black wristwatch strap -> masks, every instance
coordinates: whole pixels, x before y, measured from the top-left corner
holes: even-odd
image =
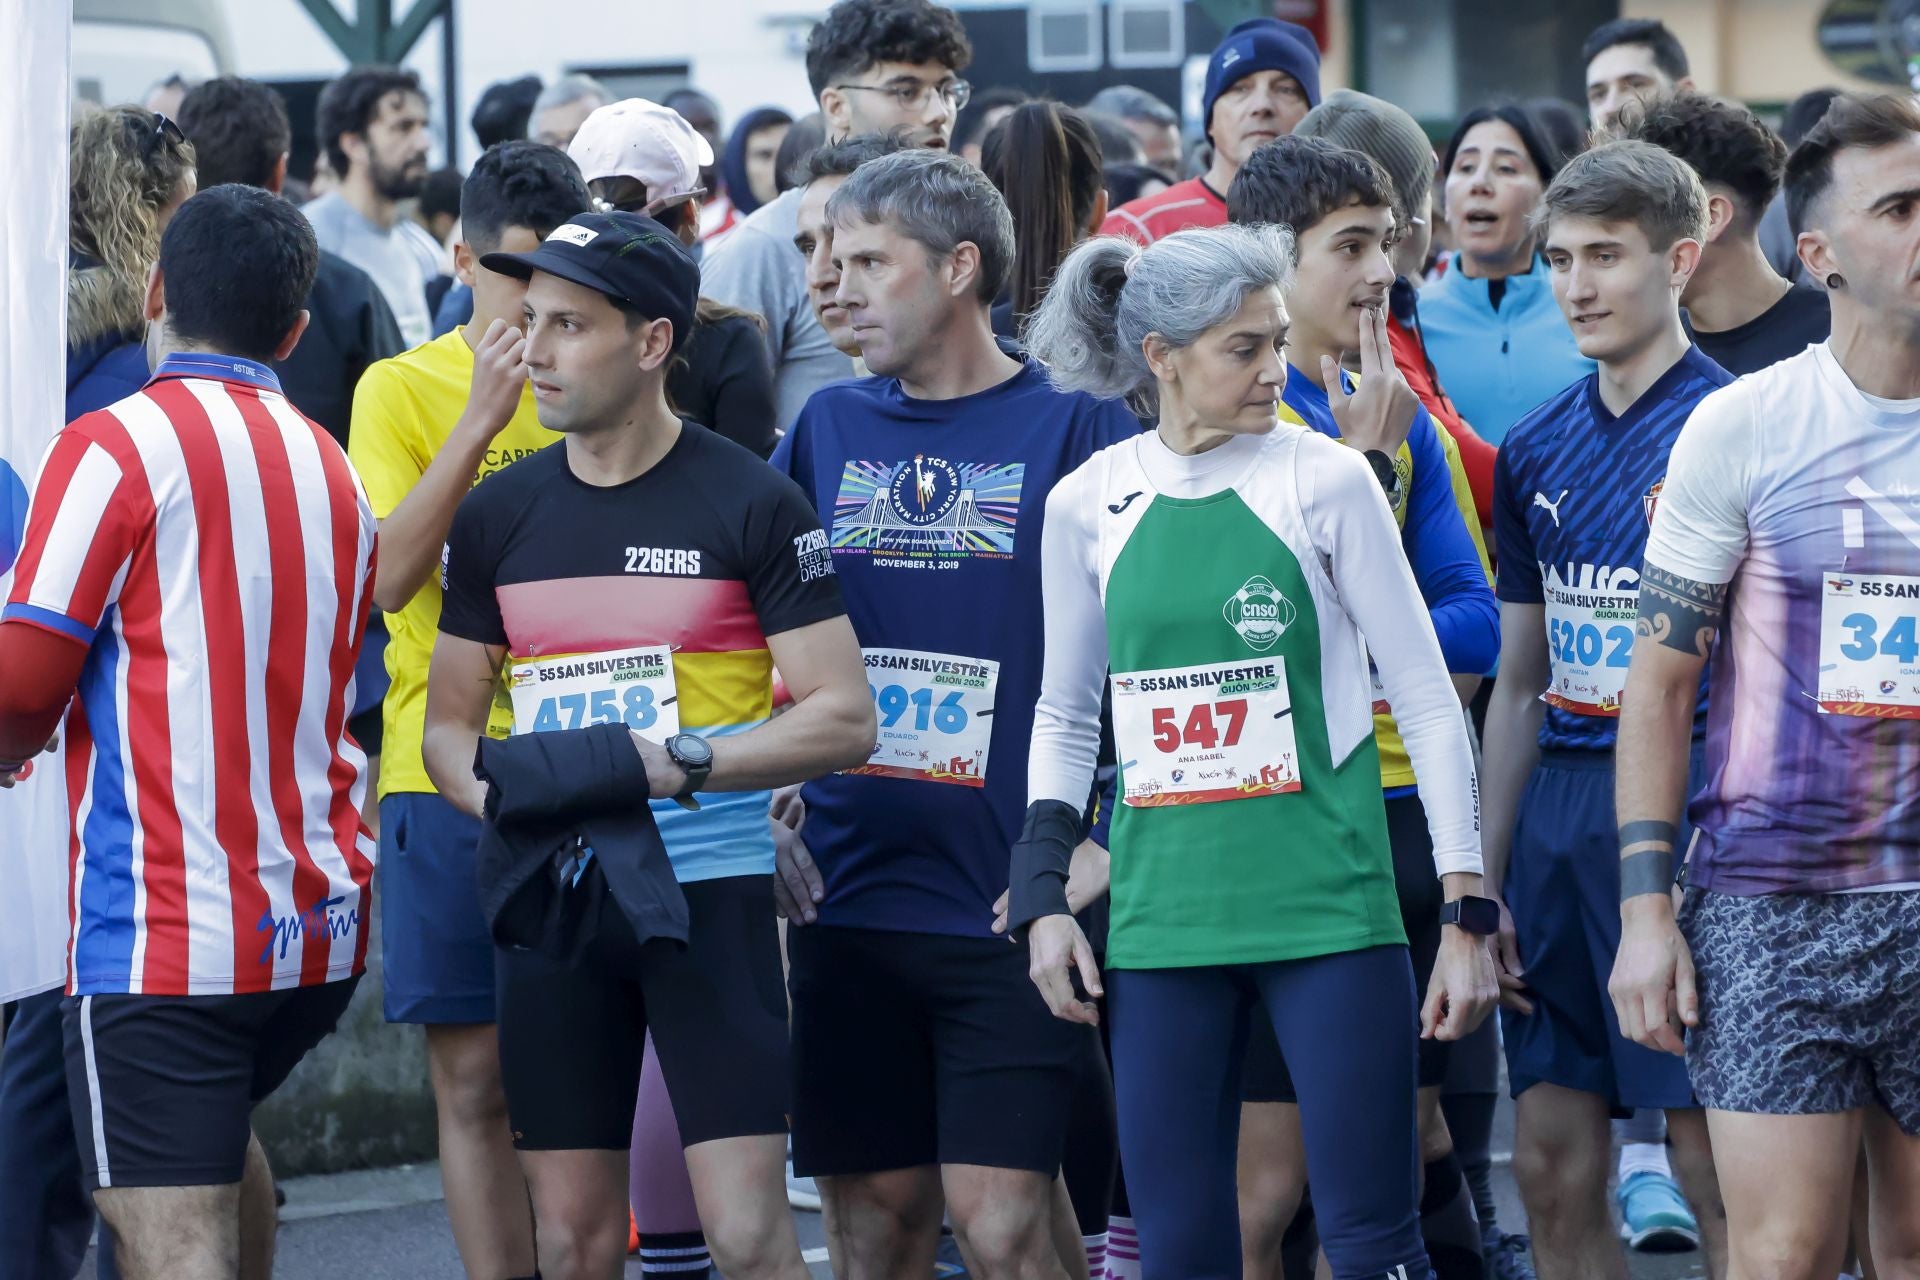
[[[1499,931],[1499,907],[1493,900],[1477,896],[1464,896],[1442,904],[1439,918],[1442,925],[1454,925],[1475,936],[1486,937]]]
[[[1400,479],[1391,457],[1385,451],[1370,449],[1364,451],[1363,455],[1371,467],[1383,490],[1390,500],[1399,493]]]
[[[705,786],[712,771],[712,761],[710,747],[707,760],[703,763],[695,764],[687,760],[675,746],[680,737],[694,737],[694,735],[676,735],[666,743],[669,755],[685,772],[685,780],[682,787],[673,798],[682,808],[697,811],[700,807],[696,794]]]

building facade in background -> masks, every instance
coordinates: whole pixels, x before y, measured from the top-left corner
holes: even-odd
[[[1249,16],[1271,15],[1304,24],[1325,48],[1323,88],[1358,87],[1398,102],[1439,134],[1467,107],[1497,96],[1583,98],[1578,48],[1591,28],[1614,17],[1660,17],[1687,46],[1698,86],[1769,109],[1819,85],[1872,89],[1906,82],[1905,58],[1920,51],[1920,0],[1209,0],[951,0],[976,44],[975,88],[1007,84],[1077,103],[1110,83],[1135,83],[1178,107],[1196,137],[1205,57],[1227,28]],[[486,85],[532,72],[550,80],[568,71],[593,73],[621,94],[655,97],[695,83],[721,103],[727,123],[756,106],[777,106],[797,114],[812,110],[803,64],[806,36],[826,0],[701,0],[697,3],[572,0],[565,22],[528,23],[517,0],[413,0],[451,7],[451,39],[443,16],[432,21],[407,59],[440,104],[453,84],[454,110],[436,109],[440,158],[468,164],[477,146],[465,122]],[[176,69],[191,79],[228,70],[280,85],[295,119],[295,175],[312,165],[312,106],[319,87],[346,63],[298,0],[75,0],[74,73],[77,98],[124,101]]]

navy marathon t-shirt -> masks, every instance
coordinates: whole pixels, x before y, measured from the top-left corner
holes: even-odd
[[[1674,442],[1698,402],[1734,378],[1695,347],[1691,348],[1618,418],[1600,400],[1597,374],[1589,374],[1528,414],[1509,434],[1496,461],[1493,512],[1501,562],[1496,591],[1502,602],[1545,605],[1551,676],[1539,744],[1542,749],[1611,751],[1636,628],[1641,572],[1652,516]],[[1707,703],[1704,672],[1693,732],[1697,740],[1704,731]]]
[[[795,484],[747,450],[691,422],[659,463],[626,484],[602,488],[577,479],[568,465],[565,442],[556,443],[486,478],[469,493],[456,512],[446,550],[441,632],[510,651],[503,697],[513,701],[516,732],[574,728],[617,719],[658,742],[677,730],[711,738],[740,733],[765,723],[771,714],[772,662],[766,638],[845,614],[821,524]],[[684,882],[773,871],[768,792],[703,792],[699,812],[659,799],[651,807],[677,877]]]
[[[909,397],[896,379],[870,378],[816,391],[771,460],[800,484],[825,519],[847,609],[865,654],[879,722],[879,745],[868,765],[807,784],[804,838],[827,883],[819,919],[831,925],[990,938],[993,901],[1008,887],[1010,848],[1019,836],[1026,808],[1027,756],[1042,670],[1043,638],[1040,550],[1045,501],[1056,482],[1102,448],[1140,433],[1138,420],[1120,403],[1055,389],[1038,363],[1022,358],[1022,370],[1000,385],[955,400],[927,401]]]

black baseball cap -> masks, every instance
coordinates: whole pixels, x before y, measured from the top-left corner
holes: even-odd
[[[665,318],[672,323],[673,347],[676,351],[692,333],[700,286],[700,269],[680,241],[653,218],[629,212],[581,213],[552,231],[536,251],[525,254],[492,253],[481,256],[481,264],[489,270],[523,280],[540,271],[589,288],[632,307],[648,318]]]

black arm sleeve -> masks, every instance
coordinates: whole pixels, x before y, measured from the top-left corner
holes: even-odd
[[[1072,853],[1081,837],[1083,814],[1072,806],[1059,800],[1041,800],[1028,807],[1021,836],[1011,851],[1008,925],[1010,935],[1018,939],[1033,920],[1050,915],[1069,914],[1066,888]]]

